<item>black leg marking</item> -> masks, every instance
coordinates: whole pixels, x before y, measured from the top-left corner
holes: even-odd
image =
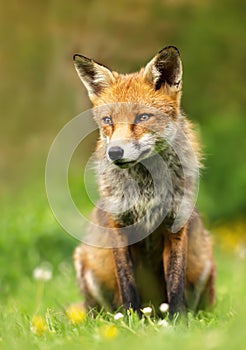
[[[172,320],[175,314],[185,314],[186,310],[184,288],[185,290],[185,282],[186,260],[186,249],[187,245],[186,238],[186,231],[184,228],[179,234],[175,235],[170,234],[165,241],[164,256],[164,261],[165,277],[166,281],[168,298],[169,306],[169,316]]]
[[[121,248],[117,248],[113,249],[117,277],[123,306],[126,309],[132,308],[133,310],[137,311],[139,315],[141,315],[140,310],[140,300],[137,289],[135,281],[134,272],[132,263],[128,247]]]

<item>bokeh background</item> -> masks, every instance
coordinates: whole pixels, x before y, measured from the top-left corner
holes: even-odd
[[[21,300],[26,292],[30,294],[32,270],[43,261],[49,261],[63,278],[55,280],[58,289],[64,286],[65,277],[72,274],[72,253],[77,242],[63,231],[53,217],[47,202],[44,181],[45,164],[49,148],[58,131],[72,118],[90,107],[86,92],[77,76],[72,63],[72,55],[77,52],[93,58],[117,71],[130,72],[137,70],[151,59],[155,53],[167,45],[176,45],[181,52],[184,68],[183,109],[195,123],[204,147],[204,167],[201,176],[198,206],[208,226],[214,234],[215,240],[229,252],[243,248],[245,243],[246,185],[246,133],[245,112],[246,108],[245,89],[246,66],[245,31],[245,17],[246,3],[240,0],[168,0],[164,1],[136,0],[98,1],[78,0],[22,1],[12,0],[0,2],[0,169],[1,175],[0,190],[1,200],[0,275],[1,291],[4,296],[18,294]],[[93,149],[97,137],[93,136],[80,148],[71,170],[71,191],[77,199],[82,197],[83,187],[83,166]],[[77,297],[77,291],[74,284],[74,294],[63,292],[63,299]],[[25,306],[32,301],[25,299]]]

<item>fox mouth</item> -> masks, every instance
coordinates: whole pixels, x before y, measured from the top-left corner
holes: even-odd
[[[145,158],[147,154],[150,154],[150,149],[146,149],[148,150],[143,151],[140,155],[136,160],[122,159],[115,160],[113,163],[119,167],[122,168],[127,168],[132,166],[140,162]]]
[[[113,162],[116,165],[121,168],[127,168],[134,165],[139,161],[137,160],[129,160],[119,159],[121,160],[117,160]]]

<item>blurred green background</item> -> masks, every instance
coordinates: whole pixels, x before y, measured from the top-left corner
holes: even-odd
[[[7,349],[46,349],[63,348],[66,340],[70,350],[71,336],[79,349],[87,331],[91,333],[87,344],[97,343],[97,323],[91,326],[75,328],[66,321],[64,311],[68,304],[81,300],[77,286],[72,260],[73,251],[78,242],[63,231],[54,218],[47,200],[45,188],[45,163],[52,142],[62,127],[75,116],[91,107],[88,97],[73,67],[72,58],[73,53],[81,53],[123,73],[135,71],[148,62],[155,53],[167,45],[176,45],[180,50],[184,66],[183,109],[194,122],[202,140],[205,166],[201,174],[199,197],[197,203],[208,228],[213,232],[217,270],[216,291],[216,306],[210,316],[197,317],[192,333],[175,336],[175,332],[170,334],[169,344],[190,349],[201,347],[205,349],[244,349],[245,317],[245,299],[246,219],[246,126],[245,117],[246,103],[245,84],[246,70],[245,17],[246,3],[240,0],[140,0],[70,0],[10,0],[0,2],[0,180],[0,293],[1,297],[0,314],[0,345]],[[74,201],[89,212],[92,204],[87,199],[83,181],[83,168],[94,149],[96,137],[95,133],[79,146],[72,160],[69,175],[69,183]],[[37,313],[46,316],[46,322],[52,322],[56,335],[51,334],[39,342],[30,329],[30,321]],[[49,263],[53,273],[44,290],[42,283],[33,278],[33,271],[38,266],[42,267],[45,262]],[[162,348],[162,332],[149,338],[146,331],[147,336],[132,337],[144,348]],[[193,331],[200,328],[204,329],[202,333]],[[127,338],[121,329],[122,339]],[[29,338],[31,346],[26,346]],[[117,346],[126,344],[120,341]]]
[[[1,100],[0,159],[1,180],[0,194],[11,191],[14,195],[21,189],[39,179],[43,181],[46,156],[52,141],[61,127],[76,115],[90,107],[86,93],[75,73],[72,62],[72,53],[79,52],[93,58],[121,72],[131,72],[142,66],[160,49],[169,44],[175,45],[180,49],[184,66],[184,78],[183,109],[198,125],[204,147],[205,161],[205,169],[202,174],[199,202],[199,206],[209,222],[233,220],[246,214],[246,164],[245,160],[246,148],[245,98],[246,54],[244,35],[245,31],[245,3],[239,0],[207,1],[184,0],[152,1],[145,0],[139,1],[120,0],[116,2],[108,1],[22,1],[1,1],[0,20],[1,32],[0,67],[0,95]]]
[[[201,178],[198,205],[209,227],[213,229],[219,226],[220,235],[228,238],[229,250],[236,230],[239,237],[245,233],[246,193],[246,130],[245,115],[246,105],[245,92],[246,60],[245,37],[245,17],[246,3],[239,0],[208,1],[182,0],[151,1],[145,0],[89,1],[85,0],[21,1],[0,1],[0,109],[1,117],[0,140],[0,165],[1,179],[0,188],[2,212],[1,233],[1,266],[7,263],[10,255],[15,266],[6,273],[2,266],[2,291],[8,293],[18,287],[15,282],[24,271],[30,275],[33,268],[42,260],[48,260],[54,263],[64,260],[70,261],[73,247],[78,243],[63,232],[53,218],[46,198],[44,182],[45,163],[49,148],[58,131],[75,116],[90,107],[86,92],[75,72],[72,61],[72,55],[77,52],[93,58],[119,72],[132,72],[146,64],[157,51],[168,45],[176,45],[181,52],[184,68],[184,87],[182,105],[185,112],[196,124],[204,146],[205,166]],[[82,165],[88,158],[95,144],[95,138],[90,140],[80,150],[76,165],[72,168],[71,185],[75,197],[80,197],[83,189]]]

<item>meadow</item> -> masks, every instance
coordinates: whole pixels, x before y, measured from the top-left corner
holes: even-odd
[[[14,0],[0,3],[0,116],[1,120],[0,137],[0,305],[0,349],[132,349],[136,348],[147,349],[245,349],[246,303],[246,220],[245,112],[246,104],[244,87],[246,50],[243,39],[245,35],[244,4],[239,0],[199,1],[189,0],[165,1],[153,0],[85,1],[47,1]],[[45,188],[45,165],[49,149],[59,130],[72,118],[90,107],[86,93],[75,73],[71,56],[78,51],[121,72],[134,71],[143,65],[159,50],[170,43],[180,49],[184,67],[183,109],[195,124],[203,144],[204,166],[201,175],[197,205],[213,237],[217,270],[216,289],[216,303],[213,310],[188,315],[188,324],[169,322],[165,312],[160,320],[153,313],[140,320],[131,312],[118,319],[104,309],[98,315],[86,314],[77,304],[83,299],[77,288],[72,256],[78,241],[63,230],[55,219],[49,206]],[[69,184],[73,200],[88,213],[92,206],[86,195],[83,179],[83,169],[94,148],[97,135],[91,135],[78,148],[71,162]]]
[[[114,315],[102,310],[98,315],[86,314],[77,304],[82,300],[76,284],[72,260],[72,253],[78,242],[61,229],[51,213],[45,195],[35,197],[33,193],[42,193],[42,182],[33,188],[23,192],[10,201],[5,200],[0,223],[2,229],[0,241],[1,251],[0,264],[1,286],[0,327],[0,349],[75,349],[80,348],[97,349],[126,348],[156,349],[181,347],[185,349],[244,349],[246,300],[246,284],[245,280],[246,270],[246,250],[240,238],[245,227],[237,226],[237,239],[228,232],[228,228],[220,227],[225,236],[224,240],[219,239],[222,232],[214,234],[217,271],[216,294],[216,304],[214,309],[209,312],[201,312],[196,315],[188,314],[188,325],[168,321],[166,312],[162,315],[165,322],[155,316],[154,311],[141,320],[133,313],[125,314],[123,319],[115,320]],[[37,273],[37,267],[50,274],[46,277]]]

